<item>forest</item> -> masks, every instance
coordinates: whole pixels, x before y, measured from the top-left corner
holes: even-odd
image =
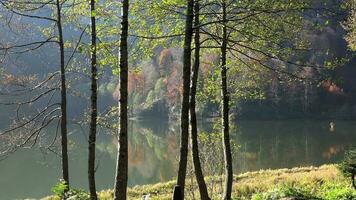
[[[356,50],[356,0],[105,0],[0,0],[0,200],[25,199],[57,200],[61,199],[88,200],[164,199],[283,200],[356,200],[356,194]]]

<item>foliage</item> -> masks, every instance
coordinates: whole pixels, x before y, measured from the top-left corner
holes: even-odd
[[[347,178],[351,179],[352,183],[356,190],[355,182],[356,170],[356,150],[350,150],[345,153],[345,157],[343,161],[340,163],[338,167],[342,174]]]
[[[66,199],[71,200],[89,200],[89,196],[87,192],[85,191],[84,190],[71,188],[65,195],[66,195]],[[69,189],[68,188],[68,186],[65,181],[61,180],[56,185],[52,187],[51,191],[53,192],[55,196],[59,197],[62,199],[64,195],[65,190]]]
[[[299,52],[309,47],[308,28],[314,28],[309,20],[305,20],[306,7],[311,6],[312,0],[261,0],[256,1],[242,0],[229,2],[228,14],[229,44],[228,66],[229,70],[229,88],[232,106],[247,99],[265,99],[267,95],[273,96],[273,100],[278,102],[286,88],[294,93],[287,98],[302,99],[295,94],[297,90],[306,99],[311,91],[309,82],[291,83],[300,79],[314,79],[319,71],[305,66],[304,54]],[[181,36],[184,24],[184,0],[154,0],[152,1],[133,1],[130,22],[132,48],[134,53],[130,57],[130,79],[129,90],[132,101],[130,108],[137,109],[150,107],[159,100],[177,110],[181,96],[181,52],[176,49],[181,49]],[[118,1],[97,1],[97,12],[89,13],[86,1],[60,1],[63,9],[63,21],[65,25],[75,29],[76,34],[82,32],[89,33],[87,20],[88,16],[95,16],[98,20],[98,62],[100,67],[110,67],[113,75],[119,73],[117,66],[118,41],[119,37],[120,6]],[[220,13],[215,11],[220,9],[219,3],[210,0],[200,1],[204,5],[202,12],[211,14],[202,17],[204,32],[202,36],[207,48],[202,51],[203,63],[200,76],[198,98],[200,105],[219,104],[220,96],[220,84],[218,64],[219,60],[218,53],[221,37],[219,26]],[[202,156],[206,172],[212,177],[210,180],[213,186],[222,179],[219,175],[223,168],[220,141],[220,133],[213,134],[200,134],[207,138],[200,138],[201,147],[209,153]],[[257,194],[253,198],[260,199],[269,199],[286,197],[313,198],[315,194],[307,187],[291,185],[283,185],[265,193]],[[355,0],[350,0],[349,6],[351,13],[349,20],[346,26],[350,33],[346,38],[349,42],[351,48],[355,49],[355,13]],[[85,57],[91,54],[92,47],[83,41],[77,43],[67,38],[65,46],[75,54],[76,50]],[[341,171],[348,177],[353,177],[355,173],[355,153],[350,153],[340,167]],[[347,187],[344,191],[337,187],[330,186],[330,192],[322,194],[327,198],[354,198]],[[58,34],[54,28],[55,20],[51,20],[48,24],[37,27],[44,37],[56,39]],[[87,73],[85,66],[87,59],[74,58],[73,64],[68,68],[70,72],[81,70],[84,74]],[[103,83],[99,89],[101,94],[113,93],[116,84],[112,79],[108,82]],[[37,1],[31,5],[21,4],[10,4],[13,8],[26,13],[36,8]],[[61,197],[68,186],[62,181],[53,187],[52,192]],[[154,138],[152,134],[146,140],[152,147],[156,146],[156,152],[160,159],[164,159],[166,153],[154,144]],[[87,199],[87,194],[82,190],[70,190],[69,195],[76,199]],[[44,5],[49,7],[50,12],[48,17],[54,17],[56,9],[51,3]],[[335,70],[333,64],[324,58],[325,69]],[[242,190],[250,194],[250,186]],[[210,161],[215,159],[216,163]]]
[[[69,189],[68,188],[68,186],[64,180],[60,180],[57,184],[52,187],[51,191],[56,195],[62,197],[64,194],[65,190]]]
[[[315,198],[311,193],[310,195],[310,191],[306,190],[306,188],[302,188],[296,187],[289,185],[283,185],[279,187],[264,193],[259,193],[255,194],[252,196],[252,200],[277,200],[283,198],[292,197],[299,200],[319,200],[319,198]]]
[[[301,200],[337,200],[335,199],[342,200],[354,200],[356,197],[356,192],[349,187],[345,187],[345,184],[335,183],[325,183],[327,184],[320,183],[322,184],[317,190],[315,187],[311,187],[307,185],[296,186],[290,185],[282,185],[266,192],[257,193],[252,196],[252,200],[278,200],[284,198],[289,198]]]
[[[229,12],[231,19],[228,24],[230,28],[228,65],[229,69],[229,90],[232,108],[237,105],[242,108],[245,102],[277,102],[300,107],[313,102],[316,92],[316,85],[290,77],[286,73],[292,73],[298,76],[310,79],[317,79],[322,66],[308,70],[302,67],[306,59],[307,50],[311,42],[311,35],[316,29],[305,15],[309,14],[306,8],[315,1],[303,0],[270,1],[266,0],[254,1],[243,0],[241,1],[231,1]],[[157,94],[157,86],[163,90],[156,100],[165,99],[166,106],[175,112],[179,112],[181,89],[181,58],[182,36],[184,25],[184,18],[185,2],[180,0],[169,1],[155,0],[151,1],[130,1],[130,52],[129,95],[131,113],[137,114],[141,108],[150,108],[151,101],[146,106],[142,107],[151,89]],[[219,19],[219,3],[209,0],[201,1],[203,15],[201,19],[202,27],[206,33],[202,33],[202,43],[201,68],[198,87],[198,111],[202,112],[219,104],[220,98],[219,60],[218,43],[213,39],[220,38],[220,31],[215,28],[220,24],[215,21]],[[86,80],[77,74],[88,74],[87,64],[90,53],[90,46],[87,41],[89,32],[87,19],[90,15],[87,2],[82,0],[75,2],[71,0],[63,2],[63,23],[68,30],[73,30],[72,34],[66,36],[66,50],[73,51],[78,44],[78,49],[67,69],[70,82],[75,81],[79,84],[69,83],[69,93],[78,90],[75,94],[85,94],[90,84],[83,84]],[[97,1],[97,10],[95,14],[98,28],[98,66],[111,69],[104,73],[100,73],[100,94],[109,94],[113,92],[116,83],[112,75],[117,75],[119,71],[117,65],[120,18],[121,6],[119,1]],[[53,37],[57,34],[52,25],[43,25],[36,27],[41,36]],[[314,52],[317,57],[323,57],[330,52]],[[81,31],[85,31],[83,39],[78,43],[78,37]],[[55,8],[49,4],[51,15],[55,15]],[[335,66],[328,59],[326,67]],[[302,64],[296,66],[287,61]]]
[[[349,43],[349,47],[353,50],[356,50],[356,0],[348,0],[346,1],[345,2],[345,6],[348,11],[349,11],[349,15],[346,22],[344,24],[345,29],[349,32],[345,38],[348,42]]]
[[[207,176],[213,176],[218,175],[222,172],[224,168],[223,161],[223,147],[221,143],[222,134],[221,129],[221,124],[220,120],[216,120],[213,124],[213,132],[209,133],[199,132],[198,137],[200,151],[205,153],[200,153],[200,159],[202,163],[203,170]],[[238,152],[239,147],[234,140],[230,140],[231,148],[231,152]],[[236,127],[231,124],[231,132],[233,133]],[[233,153],[233,156],[239,156],[237,154]],[[211,162],[212,159],[216,162]]]
[[[345,185],[341,183],[337,183],[333,184],[327,183],[322,186],[322,190],[320,192],[319,196],[326,200],[336,200],[334,199],[342,200],[354,200],[356,197],[356,191],[351,188],[352,187],[345,186]]]
[[[68,198],[66,199],[71,200],[88,200],[90,199],[89,195],[86,191],[79,189],[70,189],[70,191],[68,193]]]

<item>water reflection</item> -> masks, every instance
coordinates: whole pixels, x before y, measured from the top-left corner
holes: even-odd
[[[260,169],[316,165],[338,162],[342,157],[344,150],[356,145],[356,124],[350,121],[341,121],[335,122],[335,129],[331,133],[329,129],[329,121],[295,121],[243,121],[236,124],[231,134],[233,141],[238,147],[234,149],[234,168],[237,173]],[[161,182],[172,179],[176,173],[178,160],[179,142],[179,124],[158,121],[135,121],[130,123],[129,146],[129,186]],[[32,150],[21,151],[13,155],[7,160],[0,162],[0,199],[11,199],[27,197],[40,197],[50,193],[50,189],[60,177],[59,168],[59,158],[49,152],[42,152],[36,148]],[[106,130],[99,130],[97,153],[98,169],[96,173],[98,189],[112,188],[115,169],[115,164],[117,145],[117,138]],[[78,128],[72,127],[70,137],[70,174],[72,186],[87,189],[87,147],[85,136]],[[215,137],[216,142],[211,139],[202,143],[201,156],[205,158],[205,163],[216,164],[222,157],[216,149],[211,153],[212,146],[220,144],[220,137]],[[200,122],[199,126],[200,132],[210,136],[219,131],[217,125],[212,122]],[[210,155],[214,155],[218,158],[212,163]],[[206,171],[212,170],[206,166]],[[219,170],[212,173],[221,172]]]
[[[320,165],[326,163],[331,163],[339,161],[342,158],[344,150],[356,145],[356,135],[354,122],[338,122],[338,129],[331,133],[327,122],[321,121],[306,121],[302,122],[298,121],[276,122],[267,121],[265,122],[259,122],[258,125],[254,122],[241,122],[235,140],[241,145],[240,152],[240,159],[236,159],[237,165],[237,170],[241,172],[269,168],[275,168],[301,166],[316,165]]]

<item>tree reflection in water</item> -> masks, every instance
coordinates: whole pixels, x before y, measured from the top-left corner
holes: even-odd
[[[345,150],[355,146],[356,136],[356,125],[350,121],[336,121],[337,129],[330,135],[329,121],[303,121],[287,120],[283,121],[242,121],[235,124],[231,134],[234,146],[233,152],[234,172],[239,173],[261,169],[316,165],[321,165],[325,163],[334,163],[341,160]],[[176,175],[179,145],[179,123],[173,121],[169,122],[162,120],[155,120],[151,121],[131,121],[129,129],[129,186],[156,183],[171,180]],[[0,163],[0,171],[3,172],[0,181],[0,187],[5,191],[12,191],[21,188],[23,193],[15,192],[7,194],[1,192],[0,199],[17,199],[25,196],[38,197],[44,196],[49,193],[51,187],[59,179],[60,175],[55,173],[59,158],[50,152],[45,152],[34,149],[24,150],[13,155],[5,162]],[[205,175],[217,175],[222,173],[222,161],[221,138],[218,134],[220,121],[214,122],[199,122],[200,154]],[[98,189],[112,188],[112,175],[115,170],[115,164],[117,145],[117,138],[107,130],[101,129],[98,136],[97,145],[97,170],[96,174]],[[73,180],[72,185],[77,188],[87,189],[86,174],[87,145],[84,134],[74,125],[70,130],[70,157],[71,175]],[[27,177],[30,170],[32,176],[41,177],[41,180],[31,179],[24,180],[20,177]],[[36,183],[37,188],[27,187]],[[213,187],[210,183],[209,187]]]

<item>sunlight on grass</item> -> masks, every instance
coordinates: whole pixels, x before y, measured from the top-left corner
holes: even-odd
[[[270,200],[288,198],[306,199],[341,200],[351,200],[356,199],[356,192],[351,187],[348,181],[344,179],[337,169],[335,165],[324,165],[320,167],[304,167],[288,169],[268,170],[262,170],[254,172],[248,172],[240,175],[234,176],[233,193],[233,198],[241,200],[253,199],[254,200]],[[171,199],[172,190],[176,181],[169,182],[150,185],[136,186],[128,189],[128,199],[142,199],[142,196],[149,195],[149,200],[165,200]],[[195,194],[194,199],[198,198],[199,193],[195,184],[193,185],[189,182],[186,187],[187,199],[193,199],[191,194]],[[99,199],[104,200],[111,200],[113,196],[112,190],[105,190],[98,193]],[[216,182],[215,187],[221,187],[221,177],[208,177],[209,181]],[[220,195],[210,191],[211,199],[221,199]],[[42,199],[43,200],[59,200],[60,198],[53,196]],[[214,191],[219,191],[219,188],[214,188]]]

